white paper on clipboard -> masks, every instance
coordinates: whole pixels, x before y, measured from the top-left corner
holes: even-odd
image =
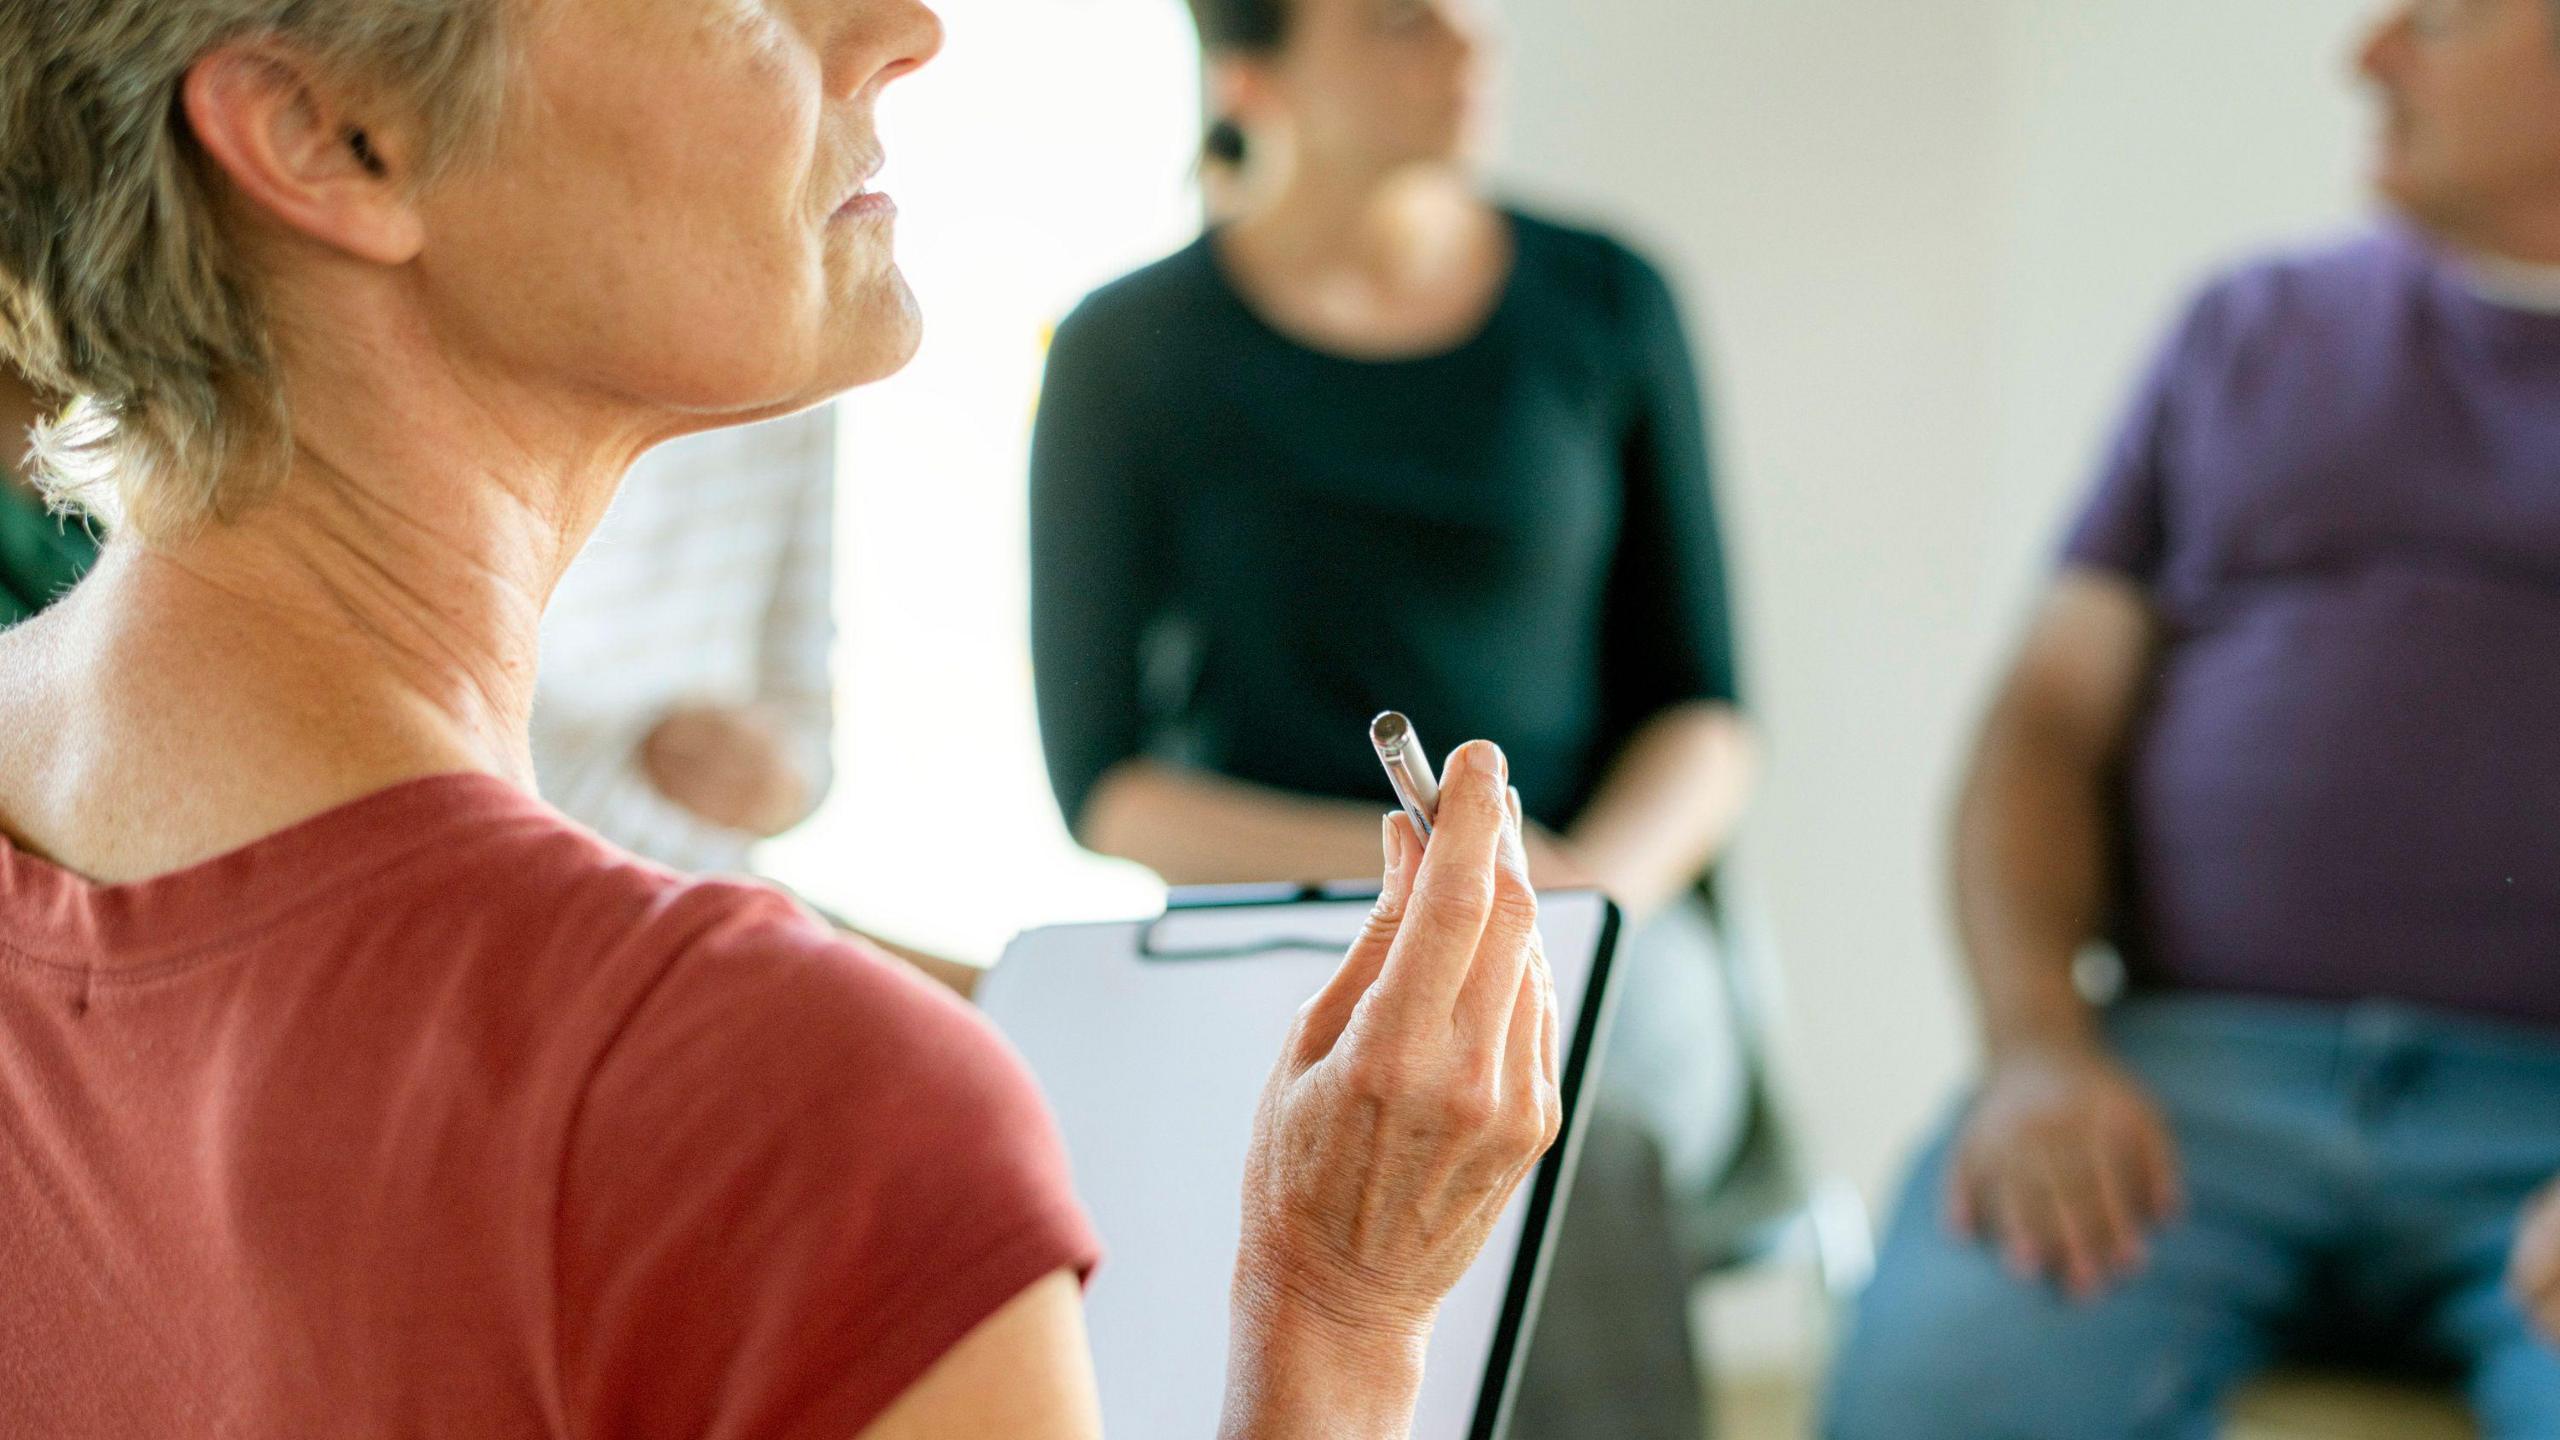
[[[1030,1063],[1063,1128],[1080,1195],[1101,1232],[1107,1254],[1087,1304],[1107,1432],[1117,1440],[1192,1440],[1215,1433],[1225,1384],[1229,1288],[1239,1231],[1241,1182],[1255,1106],[1295,1010],[1332,975],[1370,907],[1361,899],[1222,900],[1182,898],[1157,922],[1058,927],[1021,936],[980,988],[979,1003]],[[1431,1343],[1414,1440],[1497,1440],[1547,1248],[1576,1149],[1609,1008],[1606,978],[1618,924],[1615,908],[1594,892],[1543,895],[1540,922],[1568,1034],[1566,1139],[1509,1206],[1479,1260],[1448,1299]],[[1540,1244],[1524,1244],[1535,1218]]]

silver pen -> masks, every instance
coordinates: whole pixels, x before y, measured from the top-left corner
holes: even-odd
[[[1440,788],[1434,768],[1409,719],[1399,712],[1390,711],[1378,715],[1371,726],[1372,743],[1404,810],[1412,818],[1425,841],[1432,835]]]

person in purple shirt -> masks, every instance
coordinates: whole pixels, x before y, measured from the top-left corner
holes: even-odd
[[[2361,57],[2389,110],[2378,183],[2397,215],[2376,233],[2246,266],[2208,286],[2175,328],[2066,546],[2062,569],[1990,714],[1960,809],[1955,888],[1988,1051],[1985,1076],[1917,1168],[1840,1362],[1826,1428],[1833,1440],[2182,1440],[2213,1435],[2223,1399],[2257,1369],[2302,1354],[2427,1368],[2464,1384],[2488,1437],[2560,1437],[2560,1203],[2541,1198],[2560,1171],[2560,0],[2426,0],[2390,14]],[[2102,1007],[2083,997],[2081,952],[2100,941],[2123,959],[2123,997]]]

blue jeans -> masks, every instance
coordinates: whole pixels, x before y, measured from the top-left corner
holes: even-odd
[[[2016,1281],[1992,1251],[1953,1236],[1942,1209],[1952,1125],[1926,1152],[1893,1223],[1837,1372],[1824,1433],[1832,1440],[2209,1440],[2232,1388],[2279,1359],[2358,1357],[2433,1371],[2463,1384],[2491,1440],[2560,1438],[2560,1354],[2538,1336],[2502,1284],[2521,1207],[2560,1170],[2560,1035],[2372,1003],[2344,1007],[2194,995],[2128,1000],[2108,1021],[2116,1052],[2149,1086],[2178,1142],[2190,1201],[2186,1215],[2156,1237],[2147,1270],[2091,1303],[2075,1304],[2049,1284]]]

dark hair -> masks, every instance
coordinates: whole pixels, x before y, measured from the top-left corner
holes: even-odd
[[[1291,15],[1291,0],[1188,0],[1204,53],[1211,56],[1229,53],[1268,54],[1284,44]],[[1220,117],[1211,124],[1203,144],[1203,163],[1213,168],[1240,169],[1247,158],[1248,140],[1241,126],[1230,117]]]
[[[1286,38],[1291,6],[1288,0],[1188,0],[1205,51],[1214,54],[1220,52],[1266,53],[1279,47]]]

